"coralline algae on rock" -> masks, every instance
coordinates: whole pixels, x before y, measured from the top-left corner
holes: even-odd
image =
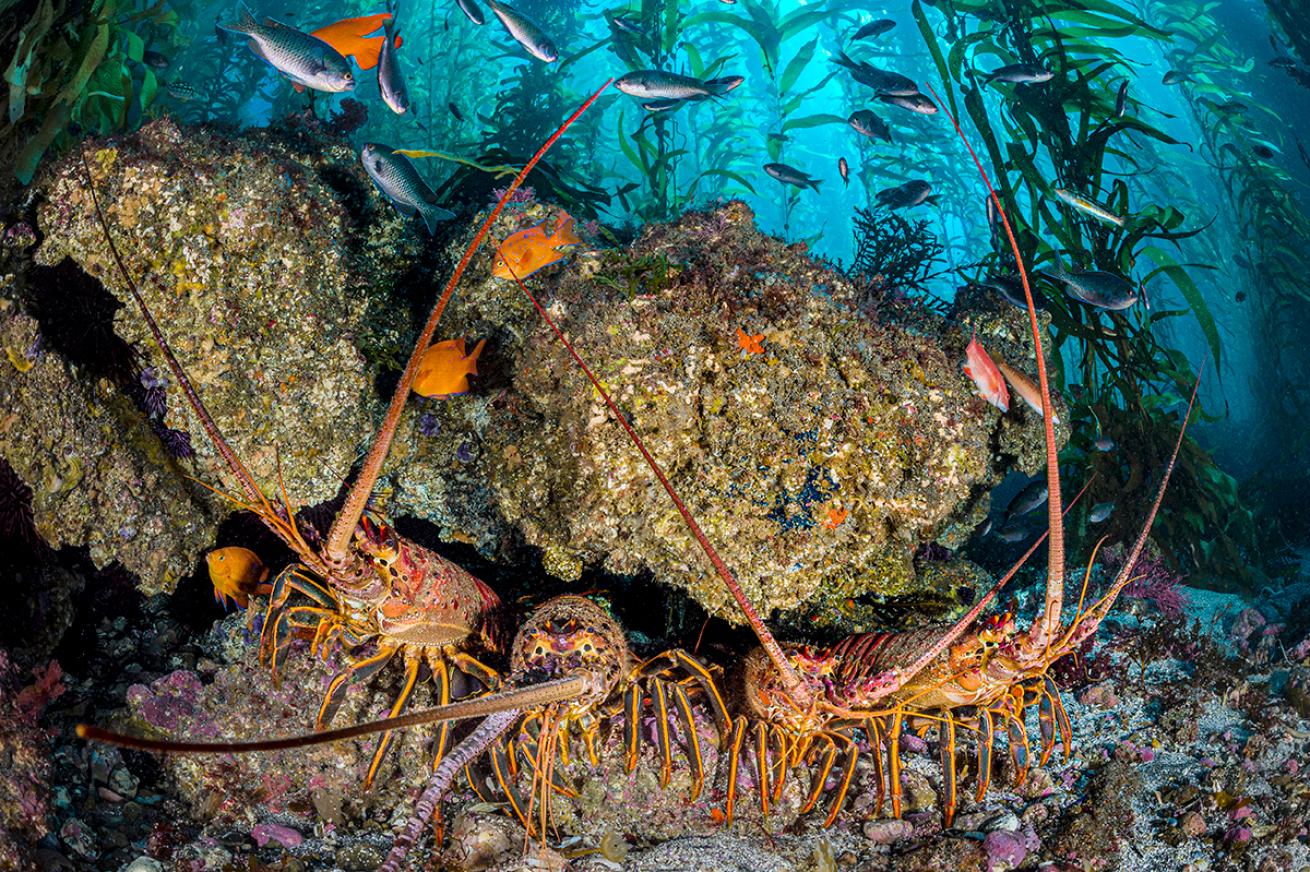
[[[1041,461],[1039,418],[1019,412],[1006,419],[980,399],[960,369],[968,334],[917,307],[897,304],[876,315],[861,306],[866,288],[753,228],[753,216],[742,203],[715,212],[692,214],[673,224],[650,226],[626,251],[580,254],[568,266],[530,280],[540,297],[595,369],[757,605],[766,612],[867,594],[901,595],[921,590],[912,562],[916,547],[948,533],[963,517],[981,518],[978,507],[1012,464],[1035,470]],[[419,437],[411,420],[394,457],[397,510],[432,518],[451,534],[494,548],[502,523],[544,552],[548,570],[567,578],[596,563],[623,575],[645,571],[684,589],[714,613],[734,619],[736,611],[670,502],[574,363],[511,283],[488,281],[458,296],[445,335],[489,336],[489,374],[471,396],[438,407],[440,436]],[[455,446],[473,441],[479,449],[472,463],[456,463]],[[1008,358],[1022,369],[1026,362],[1016,350]]]

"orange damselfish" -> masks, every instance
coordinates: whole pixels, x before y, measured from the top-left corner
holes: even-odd
[[[252,594],[269,592],[270,587],[265,584],[269,571],[253,551],[240,546],[231,546],[213,550],[207,553],[206,558],[210,579],[214,589],[215,601],[225,604],[230,600],[245,609],[248,604],[248,597]]]
[[[492,271],[495,277],[511,281],[515,276],[522,279],[545,267],[558,262],[567,256],[561,249],[580,244],[582,240],[574,232],[574,219],[562,211],[557,217],[556,227],[548,234],[545,221],[537,225],[518,232],[509,237],[500,245]]]
[[[418,372],[413,384],[413,390],[422,396],[440,399],[446,399],[469,391],[468,375],[478,375],[476,363],[487,340],[480,340],[471,353],[466,353],[464,338],[438,342],[426,350],[419,365]]]
[[[392,16],[388,12],[370,15],[340,20],[313,31],[312,35],[328,43],[343,56],[352,57],[362,70],[369,70],[377,66],[385,35],[367,36],[381,29]],[[394,44],[398,49],[402,44],[401,38],[396,35]]]

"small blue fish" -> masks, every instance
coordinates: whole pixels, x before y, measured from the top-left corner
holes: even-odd
[[[1088,519],[1090,523],[1097,524],[1104,522],[1110,517],[1114,510],[1115,506],[1114,501],[1097,503],[1089,512]]]

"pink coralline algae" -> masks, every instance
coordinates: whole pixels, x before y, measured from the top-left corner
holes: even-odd
[[[1139,556],[1130,575],[1134,580],[1123,589],[1124,597],[1147,600],[1153,604],[1166,619],[1177,619],[1183,616],[1190,599],[1182,587],[1183,577],[1168,567],[1160,553],[1149,549]],[[1113,571],[1121,567],[1125,557],[1121,547],[1106,553],[1105,561],[1106,569]]]
[[[507,205],[523,205],[534,201],[536,197],[534,189],[529,186],[520,186],[507,201]],[[491,197],[493,201],[499,201],[505,194],[508,188],[495,188],[491,193]]]
[[[1040,846],[1040,840],[1030,827],[1017,832],[999,830],[988,833],[982,845],[987,856],[987,869],[991,872],[1007,872],[1020,866],[1032,851],[1036,851]]]
[[[250,835],[259,847],[263,847],[271,841],[275,841],[287,849],[294,848],[303,842],[303,835],[292,828],[272,823],[260,823],[251,829]]]
[[[0,869],[27,868],[31,858],[24,853],[49,833],[48,814],[50,765],[47,733],[38,725],[38,719],[45,707],[63,692],[62,671],[56,661],[33,670],[34,682],[20,688],[19,670],[12,665],[6,652],[0,650],[0,741],[4,762],[0,769]]]
[[[127,702],[147,724],[170,733],[176,731],[182,723],[191,721],[196,715],[201,686],[200,678],[194,673],[184,670],[178,670],[152,682],[149,686],[138,684],[130,686],[127,692]]]

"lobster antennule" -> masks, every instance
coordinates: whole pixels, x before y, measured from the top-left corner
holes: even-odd
[[[600,96],[613,83],[611,77],[598,89],[549,137],[516,175],[469,244],[428,317],[389,404],[383,421],[357,476],[328,534],[325,550],[330,560],[339,561],[346,559],[349,542],[380,474],[421,361],[457,285],[492,225],[510,198],[545,154],[564,133]]]
[[[226,464],[239,481],[249,500],[272,509],[265,496],[249,471],[226,440],[164,337],[163,333],[130,273],[113,237],[99,199],[84,148],[79,147],[78,152],[83,168],[96,219],[117,269],[142,315],[171,372],[181,388],[190,406],[199,419],[208,437]]]
[[[807,708],[813,703],[813,694],[803,682],[729,568],[705,535],[702,529],[638,434],[571,342],[511,267],[510,275],[559,340],[602,398],[674,504],[692,534],[752,627],[759,641],[782,680],[785,692],[798,707]]]
[[[314,733],[271,739],[225,742],[191,742],[153,739],[113,731],[81,723],[75,728],[79,738],[136,750],[178,753],[239,753],[293,749],[323,744],[430,723],[487,716],[500,712],[529,708],[573,699],[585,693],[594,678],[589,675],[573,675],[470,700],[464,700],[392,717]]]
[[[1030,633],[1030,644],[1044,645],[1059,625],[1063,598],[1064,544],[1058,459],[1055,441],[1052,403],[1040,329],[1029,277],[1014,231],[997,193],[956,118],[931,85],[927,83],[928,89],[950,120],[973,160],[1001,220],[1019,273],[1029,314],[1030,328],[1033,337],[1041,399],[1047,465],[1049,545],[1048,550],[1048,577],[1045,604],[1041,617],[1034,623]]]

